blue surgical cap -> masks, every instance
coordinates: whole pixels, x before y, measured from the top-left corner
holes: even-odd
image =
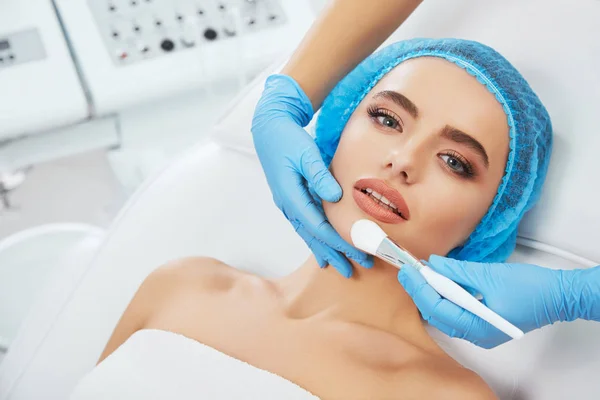
[[[502,106],[507,116],[509,128],[509,152],[504,175],[492,204],[483,218],[464,244],[452,250],[448,256],[456,259],[483,262],[504,262],[515,248],[518,224],[523,216],[538,200],[547,171],[552,145],[552,126],[547,110],[522,76],[506,59],[493,49],[478,42],[456,39],[413,39],[392,44],[368,57],[342,80],[326,98],[317,121],[316,132],[316,142],[327,165],[331,162],[344,127],[357,106],[382,77],[404,60],[426,56],[443,58],[457,65],[473,76],[491,92]]]

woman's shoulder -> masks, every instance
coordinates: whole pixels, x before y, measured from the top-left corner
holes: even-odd
[[[208,257],[189,257],[172,261],[156,269],[149,274],[139,288],[135,297],[146,300],[141,302],[147,311],[146,325],[153,325],[158,320],[171,320],[182,313],[198,311],[222,297],[221,295],[228,293],[240,283],[247,274],[216,259]]]
[[[209,257],[187,257],[170,262],[154,270],[146,279],[145,283],[160,283],[159,287],[165,290],[172,288],[181,289],[188,286],[198,290],[220,291],[229,289],[237,280],[246,274],[231,266],[217,259]]]
[[[123,314],[101,356],[100,362],[108,356],[137,331],[149,327],[164,328],[168,331],[171,325],[176,326],[185,315],[180,312],[176,312],[179,305],[202,304],[200,296],[204,293],[213,293],[225,290],[233,285],[236,280],[236,270],[217,260],[205,257],[196,257],[177,260],[156,269],[147,276],[138,289]],[[153,326],[158,322],[158,326]]]

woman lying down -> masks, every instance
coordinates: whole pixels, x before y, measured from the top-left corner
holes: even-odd
[[[312,255],[287,277],[267,279],[240,271],[211,258],[191,258],[174,262],[151,273],[138,290],[115,329],[95,369],[81,381],[71,399],[438,399],[495,399],[494,393],[478,375],[460,365],[444,352],[428,334],[416,306],[396,280],[397,269],[376,259],[372,269],[358,268],[349,280],[332,268],[322,268]],[[396,241],[422,260],[436,254],[475,261],[502,261],[514,250],[517,225],[524,212],[536,202],[546,173],[551,145],[551,122],[543,105],[519,73],[499,54],[482,44],[460,40],[417,40],[398,42],[369,57],[339,83],[325,102],[317,124],[316,142],[345,196],[337,203],[323,203],[324,212],[335,229],[349,242],[352,222],[364,218],[374,220]]]

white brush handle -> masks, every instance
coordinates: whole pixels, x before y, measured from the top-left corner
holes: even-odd
[[[480,302],[462,287],[450,279],[436,272],[429,267],[424,265],[419,271],[428,283],[443,297],[470,312],[480,317],[494,326],[514,339],[519,339],[524,335],[523,331],[516,327]]]

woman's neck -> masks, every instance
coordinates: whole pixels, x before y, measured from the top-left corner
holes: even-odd
[[[331,266],[321,269],[312,255],[305,263],[290,275],[275,281],[285,303],[285,310],[288,316],[295,319],[324,318],[340,320],[367,326],[393,334],[427,351],[442,352],[425,330],[418,311],[412,300],[397,281],[397,269],[379,260],[375,261],[373,268],[368,269],[353,263],[353,276],[349,279],[345,278]]]

